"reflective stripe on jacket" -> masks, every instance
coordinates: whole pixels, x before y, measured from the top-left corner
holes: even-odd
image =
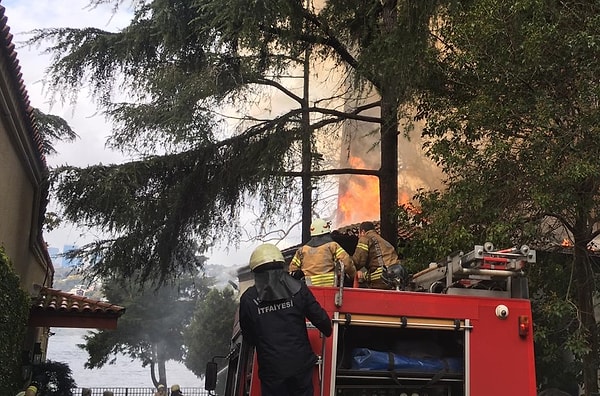
[[[335,260],[339,260],[343,264],[345,273],[350,277],[354,277],[356,270],[351,258],[345,250],[336,241],[330,240],[318,246],[311,245],[310,242],[298,249],[291,262],[289,268],[290,272],[300,269],[304,272],[306,278],[310,279],[311,284],[317,286],[333,286],[335,277],[334,273],[335,265]]]
[[[311,281],[306,283],[315,286],[333,286],[335,283],[335,273],[333,272],[329,272],[329,273],[317,275],[307,276],[306,277]]]
[[[366,268],[368,273],[367,277],[371,280],[377,280],[381,279],[382,271],[382,265],[388,267],[400,262],[399,258],[393,246],[379,235],[375,230],[370,230],[360,237],[354,254],[352,258],[357,269]]]

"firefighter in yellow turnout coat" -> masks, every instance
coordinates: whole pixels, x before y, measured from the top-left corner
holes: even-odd
[[[297,250],[289,266],[289,271],[294,272],[302,269],[307,283],[316,286],[333,286],[335,281],[335,261],[338,260],[343,264],[345,273],[351,280],[355,276],[356,270],[349,254],[336,242],[331,238],[330,231],[330,224],[324,220],[320,219],[315,219],[311,225],[311,240]]]
[[[383,272],[383,267],[391,267],[392,265],[399,264],[400,260],[396,251],[393,246],[376,232],[373,222],[364,222],[360,224],[358,244],[352,258],[358,270],[364,267],[365,271],[363,272],[364,276],[361,283],[367,287],[381,289],[389,289],[390,287],[386,284],[382,278]]]

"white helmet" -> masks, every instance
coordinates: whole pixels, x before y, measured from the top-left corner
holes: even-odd
[[[253,271],[258,267],[265,264],[270,263],[278,262],[283,263],[285,262],[284,258],[280,250],[273,244],[266,243],[259,246],[255,249],[251,255],[249,262],[249,268]]]
[[[331,231],[330,226],[330,222],[328,222],[322,219],[315,219],[312,223],[310,228],[310,232],[311,236],[316,236],[324,234],[332,232]]]

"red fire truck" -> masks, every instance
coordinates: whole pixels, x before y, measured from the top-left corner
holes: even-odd
[[[311,287],[313,294],[333,320],[333,335],[327,339],[307,322],[310,341],[319,360],[314,370],[315,395],[330,396],[535,396],[536,388],[531,311],[524,268],[527,264],[535,262],[535,251],[526,247],[496,250],[489,242],[467,253],[459,252],[412,276],[408,283],[398,279],[396,290],[380,290],[351,287]],[[213,394],[228,396],[260,396],[260,389],[256,359],[253,348],[243,342],[239,328],[236,323],[226,365],[220,372],[219,390],[217,391],[217,361],[207,364],[206,387]],[[242,292],[252,283],[251,274],[240,272],[240,288]]]

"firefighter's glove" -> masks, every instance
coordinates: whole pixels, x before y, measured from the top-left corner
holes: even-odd
[[[364,267],[357,271],[357,274],[358,282],[362,284],[362,283],[366,283],[367,279],[367,272],[368,272]]]
[[[298,269],[291,272],[290,275],[294,278],[298,280],[303,280],[305,277],[305,275],[302,270]]]

